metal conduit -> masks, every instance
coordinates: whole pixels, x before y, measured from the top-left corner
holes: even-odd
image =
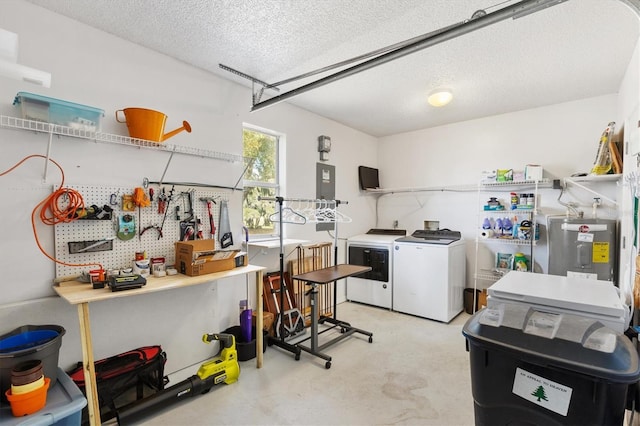
[[[459,24],[421,36],[417,37],[418,40],[407,44],[399,43],[401,47],[366,61],[294,89],[264,101],[256,103],[252,106],[251,112],[260,110],[316,88],[375,67],[435,45],[510,18],[518,18],[561,3],[568,0],[524,0],[515,4]],[[637,0],[620,0],[626,2],[637,2]]]
[[[348,64],[380,55],[408,45],[434,36],[447,30],[463,23],[463,21],[444,28],[419,36],[378,49],[325,67],[282,80],[278,82],[266,85],[264,89],[271,89],[297,80],[302,79],[337,68],[348,65]]]
[[[633,10],[640,19],[640,0],[619,0]]]

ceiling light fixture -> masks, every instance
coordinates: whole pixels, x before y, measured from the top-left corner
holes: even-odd
[[[437,89],[431,93],[428,97],[428,103],[435,107],[441,107],[446,105],[453,99],[453,95],[451,90],[447,89]]]

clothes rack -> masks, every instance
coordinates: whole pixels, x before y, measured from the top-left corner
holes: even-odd
[[[281,332],[279,337],[269,337],[269,342],[294,354],[296,361],[300,359],[301,350],[326,360],[325,367],[330,369],[331,363],[331,357],[319,351],[355,333],[360,333],[369,337],[369,343],[372,343],[372,333],[353,327],[348,323],[336,319],[337,291],[337,281],[346,277],[367,271],[372,268],[349,265],[338,265],[338,222],[351,222],[349,217],[337,211],[337,207],[341,204],[347,204],[347,201],[318,199],[286,199],[282,197],[258,197],[262,201],[274,201],[278,206],[277,214],[280,227],[280,251],[279,255],[280,283],[280,300],[283,300],[285,283],[284,276],[284,258],[283,227],[284,223],[300,224],[311,222],[329,222],[334,223],[334,266],[328,267],[291,277],[305,282],[312,288],[308,291],[311,299],[311,336],[294,344],[290,344],[284,341],[284,337]],[[318,320],[316,297],[318,285],[325,285],[333,282],[333,308],[330,316],[323,316]],[[322,345],[318,346],[318,325],[326,322],[333,324],[323,332],[336,328],[340,329],[341,335]],[[300,208],[284,207],[285,202],[298,204]],[[284,319],[283,308],[278,313],[282,325]],[[311,340],[311,347],[301,344],[307,340]]]

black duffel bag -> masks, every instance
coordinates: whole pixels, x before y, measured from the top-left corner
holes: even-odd
[[[164,368],[166,361],[166,354],[159,345],[142,347],[104,359],[95,362],[95,370],[101,421],[105,421],[116,417],[117,409],[137,400],[147,397],[159,391],[163,390],[168,380],[164,375]],[[67,373],[86,396],[86,391],[83,364],[79,361],[76,367]],[[83,410],[82,423],[88,425],[88,410],[86,406]]]

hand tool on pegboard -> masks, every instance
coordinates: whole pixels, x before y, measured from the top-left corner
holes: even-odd
[[[201,222],[196,215],[193,203],[193,194],[194,190],[189,190],[180,194],[181,197],[186,197],[188,206],[185,210],[185,215],[187,215],[180,223],[180,240],[185,241],[199,239],[203,239],[202,228]]]
[[[163,203],[164,214],[162,222],[158,230],[159,232],[158,241],[163,235],[162,231],[166,219],[167,213],[169,209],[169,205],[173,197],[174,189],[175,189],[175,185],[174,184],[169,192],[169,195],[167,196],[163,187],[162,191]]]
[[[219,236],[220,240],[221,248],[226,248],[233,245],[233,239],[230,227],[228,208],[228,200],[221,200],[220,210],[219,227]]]
[[[158,214],[165,214],[166,205],[167,201],[167,196],[165,190],[165,188],[163,187],[160,194],[158,196]]]
[[[142,222],[141,219],[141,208],[150,206],[151,203],[145,191],[142,187],[137,187],[134,189],[133,200],[134,204],[138,207],[138,223],[140,227]],[[142,235],[140,232],[138,235],[140,240]]]
[[[113,241],[116,237],[108,237],[100,240],[84,241],[71,241],[66,244],[68,244],[69,254],[74,254],[88,252],[93,252],[108,251],[113,250]]]
[[[162,228],[156,225],[149,225],[142,229],[139,234],[140,238],[146,231],[153,229],[155,229],[159,234],[159,239],[163,237]]]
[[[210,225],[210,233],[211,239],[215,239],[215,234],[216,230],[212,209],[212,204],[217,204],[214,198],[208,197],[201,197],[200,200],[206,203]]]

